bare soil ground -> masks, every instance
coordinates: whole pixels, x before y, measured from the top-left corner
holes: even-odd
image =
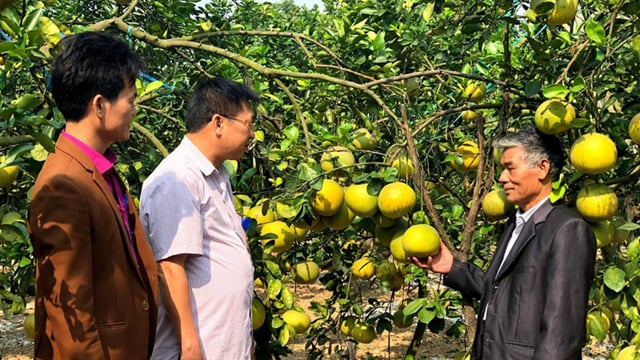
[[[7,360],[23,360],[32,358],[33,348],[33,343],[25,334],[22,325],[26,314],[33,312],[33,300],[29,299],[25,313],[8,317],[0,312],[0,359]],[[385,332],[370,344],[358,344],[356,350],[356,358],[364,360],[402,359],[415,330],[415,325],[405,329],[395,329],[391,332]],[[464,351],[465,345],[462,339],[458,339],[426,331],[416,359],[424,360],[434,360],[453,359],[455,354]],[[295,292],[296,304],[307,310],[312,301],[323,302],[328,295],[321,285],[313,284],[311,285],[298,285]],[[593,342],[584,348],[583,354],[585,360],[606,360],[614,344]],[[299,335],[289,343],[292,353],[285,359],[290,360],[302,360],[307,358],[307,353],[305,349],[305,338]],[[380,294],[379,301],[387,301],[384,294]],[[332,359],[337,357],[327,354],[326,359]],[[346,346],[346,339],[336,339],[336,341],[344,341]]]

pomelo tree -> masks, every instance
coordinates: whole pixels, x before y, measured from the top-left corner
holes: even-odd
[[[132,126],[132,140],[119,146],[120,171],[135,196],[152,168],[179,142],[185,129],[181,121],[191,89],[201,78],[223,76],[247,83],[261,95],[255,147],[240,162],[227,164],[233,176],[237,210],[248,219],[251,250],[256,269],[257,291],[265,306],[265,322],[255,331],[260,356],[269,357],[288,352],[287,343],[302,329],[283,318],[284,313],[304,311],[311,316],[306,346],[311,359],[329,351],[354,354],[339,324],[351,318],[362,344],[393,329],[396,310],[376,298],[362,299],[355,286],[361,281],[401,298],[403,322],[419,319],[406,355],[417,355],[425,330],[473,339],[476,304],[434,283],[422,271],[406,263],[401,237],[410,225],[429,224],[458,257],[486,267],[505,222],[504,217],[484,214],[480,208],[485,195],[498,188],[499,154],[492,153],[493,138],[526,125],[551,126],[565,144],[567,155],[580,137],[596,132],[610,139],[616,150],[613,166],[599,167],[600,161],[610,163],[611,150],[588,147],[594,154],[576,166],[568,162],[554,188],[553,198],[575,207],[581,190],[588,185],[606,186],[616,194],[618,205],[607,219],[615,231],[599,252],[596,279],[591,293],[589,334],[601,342],[608,337],[617,345],[636,344],[640,332],[638,262],[640,252],[638,194],[640,148],[628,131],[630,121],[640,110],[637,73],[640,66],[640,4],[634,0],[580,1],[577,13],[565,22],[551,1],[538,1],[535,9],[527,9],[525,1],[400,1],[382,0],[325,2],[325,10],[298,8],[290,0],[279,4],[214,0],[199,8],[193,1],[48,1],[18,0],[0,14],[0,151],[4,158],[0,170],[18,165],[19,176],[0,189],[0,267],[0,300],[5,311],[20,312],[24,296],[33,293],[33,262],[25,222],[31,186],[64,123],[48,92],[48,67],[55,44],[65,35],[87,30],[109,31],[122,37],[147,61],[148,69],[140,76],[138,98],[139,113]],[[367,199],[377,196],[385,185],[400,182],[412,188],[415,199],[395,198],[396,208],[415,203],[396,218],[378,212],[352,210],[335,199],[352,185],[366,184]],[[295,302],[296,284],[291,268],[310,260],[321,268],[319,281],[332,296],[303,310]],[[384,270],[363,281],[352,274],[353,264],[365,257]],[[336,212],[323,213],[313,206],[326,179],[336,183],[324,204]],[[266,224],[284,234],[286,247],[255,218],[273,214]]]

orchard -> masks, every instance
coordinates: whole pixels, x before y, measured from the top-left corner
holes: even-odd
[[[299,7],[292,2],[149,0],[17,0],[0,2],[0,135],[0,304],[6,315],[24,312],[25,299],[34,294],[34,265],[25,222],[33,182],[65,123],[49,92],[49,66],[55,46],[64,36],[88,30],[107,31],[124,39],[148,64],[138,81],[137,114],[133,122],[130,141],[114,146],[119,158],[117,168],[136,198],[142,182],[183,137],[186,101],[199,79],[220,76],[246,83],[260,95],[255,143],[242,160],[224,164],[232,176],[236,209],[245,219],[255,271],[254,332],[258,360],[288,355],[293,338],[304,338],[307,357],[314,360],[330,353],[343,358],[359,358],[370,342],[397,328],[411,328],[414,334],[403,355],[408,359],[420,356],[425,332],[472,340],[477,306],[407,261],[408,254],[424,257],[439,251],[440,242],[453,250],[456,256],[486,268],[513,206],[507,203],[498,180],[501,170],[500,155],[492,150],[493,139],[530,124],[561,139],[568,159],[550,198],[566,203],[591,223],[598,237],[596,276],[590,294],[586,341],[612,343],[610,358],[631,359],[640,347],[640,78],[640,3],[636,0],[536,0],[531,2],[508,0],[406,0],[324,1],[324,9]],[[298,291],[309,284],[320,284],[330,295],[304,309],[295,301]],[[394,308],[374,297],[366,298],[356,290],[364,286],[380,290],[401,305]],[[460,359],[469,349],[459,348]]]

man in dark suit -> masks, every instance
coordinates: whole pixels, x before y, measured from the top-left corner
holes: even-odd
[[[508,135],[496,141],[494,147],[503,151],[501,162],[504,169],[499,179],[510,202],[518,206],[517,214],[509,219],[492,261],[486,272],[473,264],[456,260],[449,249],[442,245],[438,254],[425,260],[411,259],[420,267],[445,275],[444,284],[461,292],[464,297],[480,300],[476,333],[471,355],[472,359],[498,359],[502,360],[529,359],[551,360],[556,359],[580,359],[584,338],[588,296],[594,273],[596,242],[590,226],[573,211],[563,205],[551,203],[549,199],[554,178],[560,173],[564,163],[564,156],[561,144],[555,136],[543,134],[533,127],[526,127],[517,133]]]
[[[136,111],[134,103],[136,96],[135,78],[144,65],[123,41],[104,33],[86,32],[64,38],[53,64],[52,79],[52,93],[58,107],[66,119],[66,126],[37,178],[29,211],[29,229],[36,260],[36,326],[35,359],[148,359],[153,348],[157,311],[157,267],[141,226],[131,197],[115,170],[115,153],[109,149],[111,143],[128,139],[130,122]]]

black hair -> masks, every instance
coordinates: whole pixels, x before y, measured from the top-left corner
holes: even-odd
[[[58,51],[53,63],[53,68],[51,78],[52,94],[57,106],[67,121],[79,121],[86,113],[88,105],[92,98],[99,94],[104,96],[110,101],[114,101],[126,85],[130,86],[134,84],[139,72],[144,70],[145,66],[140,57],[132,51],[123,40],[104,32],[84,32],[64,37],[58,45]]]
[[[205,81],[197,85],[187,107],[186,123],[187,131],[191,133],[199,131],[210,122],[214,114],[219,114],[227,116],[234,116],[243,110],[245,106],[251,106],[259,101],[259,97],[255,92],[245,85],[225,78],[213,78]]]

